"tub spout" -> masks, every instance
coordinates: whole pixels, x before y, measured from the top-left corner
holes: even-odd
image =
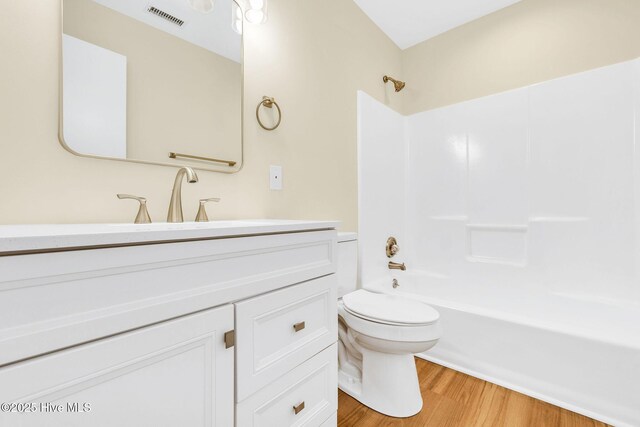
[[[405,271],[406,269],[406,267],[404,263],[398,263],[390,261],[388,265],[388,268],[392,270],[400,270]]]

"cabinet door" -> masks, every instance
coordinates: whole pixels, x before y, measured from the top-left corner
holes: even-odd
[[[108,338],[12,365],[0,369],[0,403],[5,403],[0,414],[0,426],[24,426],[71,427],[75,426],[120,427],[231,426],[234,422],[234,348],[225,348],[224,332],[233,329],[234,319],[233,306],[227,305]],[[15,404],[8,408],[6,403]]]

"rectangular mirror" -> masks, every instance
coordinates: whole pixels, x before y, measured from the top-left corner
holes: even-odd
[[[138,162],[179,166],[186,165],[202,169],[231,173],[238,171],[242,165],[242,101],[243,83],[242,14],[234,0],[63,0],[60,140],[65,148],[77,155]]]

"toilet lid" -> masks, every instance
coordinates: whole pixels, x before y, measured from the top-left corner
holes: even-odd
[[[343,302],[345,309],[355,315],[381,322],[386,322],[398,324],[423,325],[433,323],[439,319],[439,313],[433,308],[421,302],[412,300],[402,297],[391,295],[375,293],[361,289],[343,296]]]

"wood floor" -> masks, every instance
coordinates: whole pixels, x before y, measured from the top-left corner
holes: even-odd
[[[420,359],[416,359],[424,405],[422,411],[412,418],[397,419],[384,416],[366,407],[343,392],[339,392],[338,427],[384,427],[388,426],[409,427],[478,427],[606,427],[607,425],[597,421],[493,384]]]

